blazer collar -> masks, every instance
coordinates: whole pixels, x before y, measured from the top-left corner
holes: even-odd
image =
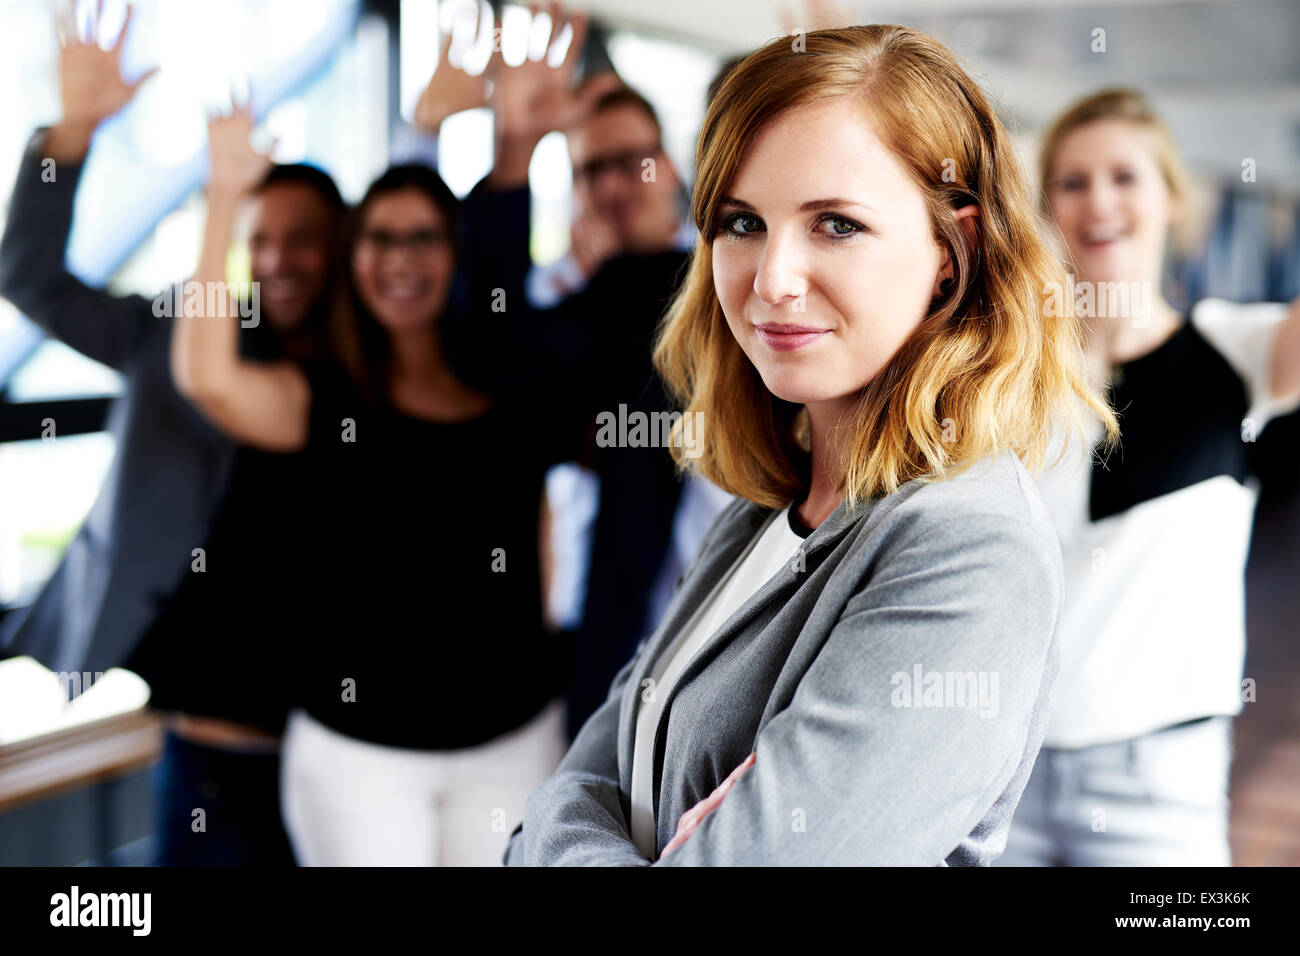
[[[708,551],[699,555],[699,565],[682,583],[658,627],[642,646],[638,664],[633,668],[623,694],[620,709],[618,751],[621,791],[625,814],[630,818],[631,769],[635,738],[635,717],[644,682],[653,673],[656,663],[754,538],[781,516],[783,509],[775,510],[744,500],[735,515],[721,528]],[[789,562],[784,570],[765,583],[710,636],[670,690],[661,713],[661,721],[667,715],[677,689],[690,679],[697,667],[702,666],[761,609],[785,589],[797,574]],[[851,514],[845,500],[804,541],[806,558],[835,544],[873,509],[879,497],[858,504]]]

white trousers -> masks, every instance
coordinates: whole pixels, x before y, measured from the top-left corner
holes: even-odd
[[[1142,866],[1231,866],[1229,835],[1229,785],[1233,746],[1233,717],[1217,716],[1203,721],[1165,729],[1134,739],[1073,750],[1044,748],[1040,752],[1025,791],[1014,814],[1005,852],[993,866],[1137,867]]]
[[[299,863],[304,866],[500,866],[510,833],[522,819],[527,797],[554,772],[566,751],[564,701],[557,697],[527,724],[481,745],[457,750],[423,751],[377,745],[338,733],[299,709],[291,712],[282,746],[282,812]]]

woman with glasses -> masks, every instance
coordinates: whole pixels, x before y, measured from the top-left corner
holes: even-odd
[[[460,247],[457,200],[434,170],[412,165],[391,168],[371,186],[351,217],[332,321],[338,364],[255,363],[238,357],[234,320],[208,315],[179,319],[172,347],[177,386],[217,426],[247,445],[306,457],[302,493],[284,503],[284,524],[268,529],[268,547],[288,544],[275,605],[244,610],[283,629],[294,650],[277,675],[298,701],[283,742],[283,811],[296,854],[303,865],[495,865],[527,795],[556,765],[564,748],[562,691],[568,651],[544,629],[539,564],[539,510],[546,467],[569,452],[542,415],[505,392],[488,394],[461,383],[443,356],[440,333],[459,266],[476,255]],[[250,148],[248,113],[241,111],[211,126],[212,182],[199,282],[219,288],[236,202],[264,171],[268,161]]]

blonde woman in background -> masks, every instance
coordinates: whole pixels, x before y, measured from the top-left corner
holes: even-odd
[[[1121,448],[1104,461],[1082,450],[1042,476],[1039,485],[1061,539],[1066,576],[1062,666],[1044,747],[1016,815],[1002,865],[1229,865],[1228,790],[1233,716],[1243,709],[1244,577],[1256,492],[1246,484],[1249,442],[1271,418],[1300,404],[1300,306],[1202,301],[1183,316],[1159,292],[1169,227],[1186,211],[1188,183],[1169,131],[1139,93],[1111,89],[1076,103],[1051,126],[1042,149],[1040,171],[1044,197],[1067,248],[1090,362],[1121,419]]]

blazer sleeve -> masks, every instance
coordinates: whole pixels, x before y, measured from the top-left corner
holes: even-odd
[[[615,676],[606,701],[585,722],[556,772],[527,799],[524,821],[512,833],[504,858],[506,866],[650,866],[633,843],[621,802],[617,756],[618,726],[621,696],[639,655],[635,655]]]
[[[878,532],[891,541],[848,604],[784,710],[771,719],[756,738],[756,761],[681,847],[654,865],[940,865],[996,803],[1024,758],[1036,707],[1054,679],[1056,659],[1051,652],[1062,587],[1060,560],[1029,522],[963,511],[950,496],[929,502],[919,493],[900,506]],[[987,706],[914,706],[927,686],[910,690],[918,668],[928,675],[974,675],[992,689]]]
[[[31,139],[21,161],[4,233],[0,243],[0,293],[43,330],[85,355],[121,372],[146,339],[154,319],[150,301],[140,296],[119,297],[90,287],[70,273],[63,262],[72,223],[74,200],[82,165],[63,163],[51,168],[54,178],[48,182],[42,152],[46,130],[39,130]]]

